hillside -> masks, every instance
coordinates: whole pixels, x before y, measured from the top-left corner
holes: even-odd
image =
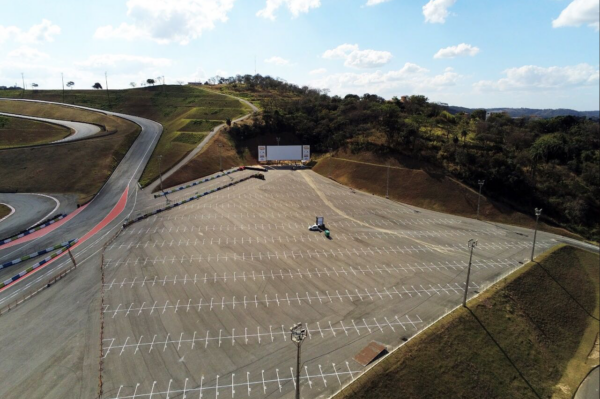
[[[65,97],[65,103],[80,105],[143,117],[159,122],[164,126],[163,134],[141,178],[142,185],[147,185],[158,177],[158,155],[162,155],[161,167],[164,172],[169,169],[197,146],[214,126],[224,123],[228,119],[243,115],[249,112],[246,106],[237,100],[195,87],[174,85],[159,85],[125,90],[85,90],[67,90]],[[36,92],[26,91],[25,98],[62,102],[62,90],[37,90]],[[15,90],[4,90],[0,92],[0,97],[21,98],[23,92]]]
[[[453,115],[440,106],[419,95],[388,101],[376,95],[331,96],[319,90],[298,86],[267,77],[246,75],[224,79],[225,84],[207,88],[259,100],[263,111],[254,124],[234,126],[228,131],[239,153],[246,151],[252,154],[257,143],[265,144],[268,137],[285,137],[284,144],[302,143],[310,145],[315,158],[332,150],[359,159],[363,157],[370,158],[374,164],[384,164],[388,160],[398,160],[398,166],[423,171],[443,178],[416,178],[427,174],[413,173],[413,178],[421,182],[412,187],[405,187],[398,199],[402,201],[414,200],[424,207],[473,216],[477,209],[470,195],[463,199],[457,198],[464,188],[471,192],[479,190],[478,181],[485,181],[481,193],[495,205],[482,215],[488,220],[531,227],[534,208],[543,208],[541,221],[595,241],[600,240],[600,227],[595,222],[600,216],[600,129],[599,123],[581,117],[563,116],[546,119],[516,119],[498,113],[486,119],[485,111]],[[368,175],[364,168],[346,169],[346,174],[335,178],[352,186]],[[406,180],[392,178],[391,185],[403,186]],[[363,189],[375,192],[367,183]]]
[[[529,117],[533,116],[547,119],[559,116],[573,116],[600,119],[600,111],[578,111],[570,109],[543,109],[517,108],[501,107],[499,108],[482,108],[487,111],[498,112],[506,112],[511,117]],[[453,114],[461,112],[471,113],[478,108],[469,108],[457,106],[449,106],[448,111]]]
[[[588,371],[598,364],[597,345],[600,289],[599,284],[599,255],[565,246],[541,256],[539,263],[530,263],[468,303],[468,309],[459,308],[388,356],[380,363],[335,397],[336,399],[397,398],[545,398],[570,399]]]
[[[76,142],[32,148],[13,148],[0,151],[0,192],[11,192],[69,193],[78,195],[80,204],[87,202],[98,192],[139,134],[139,127],[132,123],[116,117],[59,105],[0,101],[0,111],[57,119],[74,120],[101,125],[106,132],[92,139]]]

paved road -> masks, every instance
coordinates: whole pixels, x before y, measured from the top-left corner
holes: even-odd
[[[0,398],[69,398],[92,397],[98,384],[98,365],[97,356],[99,341],[98,310],[100,306],[100,285],[99,250],[107,239],[120,228],[126,216],[133,210],[137,197],[137,182],[162,132],[162,125],[147,119],[103,111],[98,111],[122,117],[141,126],[141,133],[114,172],[92,202],[72,220],[47,235],[31,241],[19,247],[20,253],[25,254],[67,239],[88,237],[88,239],[71,251],[79,266],[77,271],[58,283],[59,289],[54,286],[45,290],[16,309],[2,316],[0,322],[0,346],[3,360],[0,364]],[[0,293],[0,308],[44,284],[59,271],[69,267],[71,263],[68,257],[63,257]],[[127,201],[124,209],[102,229],[96,232],[92,231],[115,207],[122,197]]]
[[[79,122],[36,117],[2,112],[0,112],[1,115],[25,119],[33,120],[55,124],[63,126],[71,130],[73,133],[65,138],[53,142],[53,143],[77,141],[95,134],[101,131],[100,127],[92,124]]]
[[[0,193],[0,203],[5,203],[10,205],[15,209],[15,213],[9,218],[0,223],[0,238],[7,238],[47,219],[56,214],[72,212],[77,206],[76,202],[77,198],[75,195],[45,194],[21,193],[16,194],[8,193]]]
[[[165,180],[191,160],[200,152],[221,129],[225,127],[225,123],[215,127],[204,139],[198,146],[179,162],[166,172],[163,175],[163,181]],[[224,96],[234,98],[246,104],[252,109],[252,113],[243,116],[232,121],[234,123],[244,120],[250,117],[253,113],[258,111],[258,108],[248,101],[240,98],[224,94],[220,94]],[[143,189],[143,192],[151,195],[155,189],[159,186],[160,182],[158,179]]]
[[[600,395],[600,368],[596,367],[587,377],[579,388],[575,395],[575,399],[598,399]]]

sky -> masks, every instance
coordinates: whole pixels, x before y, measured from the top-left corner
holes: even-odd
[[[139,86],[148,78],[164,77],[167,84],[205,80],[215,75],[226,76],[260,73],[300,85],[329,90],[330,94],[377,94],[385,98],[422,93],[433,101],[468,107],[505,107],[599,109],[599,0],[167,0],[19,0],[0,0],[0,86],[22,85],[22,73],[28,88],[35,82],[42,89],[59,89],[63,82],[73,81],[75,89],[88,89],[97,81],[105,87],[105,72],[111,89]]]

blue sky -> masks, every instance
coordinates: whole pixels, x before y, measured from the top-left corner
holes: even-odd
[[[0,20],[0,85],[20,84],[23,72],[27,84],[38,83],[41,88],[59,88],[62,74],[78,88],[89,88],[96,80],[104,84],[104,72],[108,72],[110,88],[126,88],[132,81],[138,85],[148,77],[165,76],[167,82],[205,80],[211,76],[253,73],[255,58],[257,71],[298,84],[327,89],[335,95],[375,93],[387,98],[408,94],[425,94],[432,100],[470,107],[493,107],[572,108],[582,110],[599,109],[599,65],[598,0],[213,0],[106,0],[100,1],[48,0],[1,0],[4,5]]]

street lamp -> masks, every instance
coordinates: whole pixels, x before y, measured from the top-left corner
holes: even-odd
[[[386,195],[386,199],[389,199],[389,184],[390,168],[390,164],[388,161],[387,166],[387,184]]]
[[[479,221],[480,210],[480,206],[481,194],[482,188],[485,182],[485,180],[478,180],[479,188],[478,202],[477,209],[477,218]]]
[[[291,339],[297,346],[297,357],[296,380],[296,399],[300,399],[300,379],[301,357],[301,346],[303,341],[307,336],[307,330],[304,328],[302,323],[298,323],[290,328],[291,334]]]
[[[219,167],[220,171],[223,171],[222,165],[222,161],[221,154],[223,145],[222,143],[218,143],[219,153],[220,169]]]
[[[536,238],[538,226],[539,218],[542,212],[542,209],[540,208],[535,208],[536,221],[534,234],[532,250],[531,257],[531,261],[535,260],[534,259],[535,246],[536,242]]]
[[[330,158],[329,164],[329,168],[328,177],[331,178],[332,170],[332,163],[333,165],[332,159],[331,161],[333,149],[331,148],[329,148]]]
[[[163,156],[164,155],[159,155],[158,157],[159,165],[159,169],[160,185],[160,189],[163,194],[165,197],[167,205],[168,205],[169,201],[167,195],[164,191],[163,188],[162,171],[161,167],[161,163]]]
[[[470,239],[468,242],[468,247],[470,250],[470,257],[469,259],[467,275],[465,289],[463,301],[463,307],[467,308],[466,307],[468,291],[470,276],[472,260],[473,250],[477,245],[478,241],[476,240]]]

